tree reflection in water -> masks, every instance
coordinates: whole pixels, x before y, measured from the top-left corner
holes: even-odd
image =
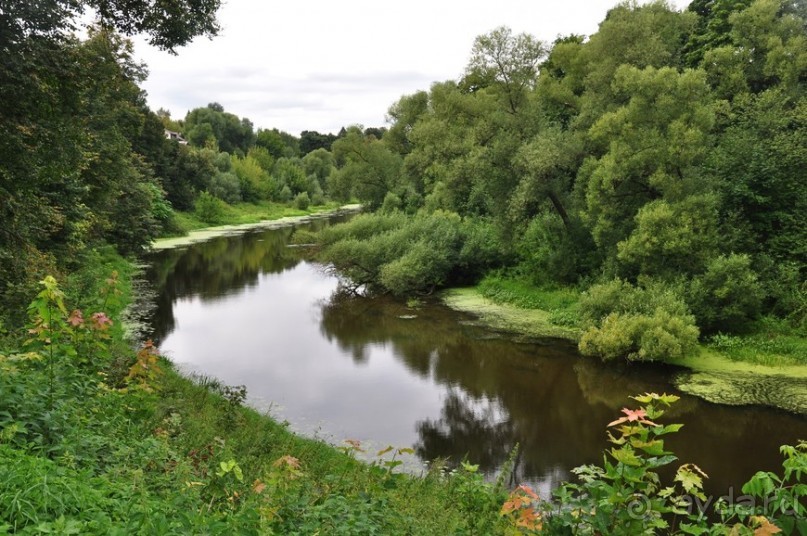
[[[451,389],[446,397],[440,420],[425,420],[417,423],[417,430],[420,438],[415,448],[418,455],[423,459],[429,460],[454,456],[458,453],[462,453],[462,458],[489,470],[497,468],[505,461],[515,445],[513,441],[515,434],[508,415],[496,402],[485,399],[474,400],[458,389]]]
[[[417,421],[415,450],[423,460],[446,458],[456,463],[467,458],[490,474],[501,466],[517,442],[521,446],[514,473],[517,481],[531,481],[545,489],[571,477],[569,469],[587,463],[601,463],[606,442],[605,427],[623,407],[630,405],[630,396],[648,391],[676,392],[669,380],[676,370],[665,366],[605,364],[578,356],[572,344],[562,341],[536,341],[516,344],[506,336],[478,328],[465,317],[432,302],[414,311],[387,297],[368,298],[338,291],[322,305],[321,330],[329,340],[335,340],[343,351],[366,360],[368,346],[385,344],[410,371],[441,386],[445,392],[440,417]],[[778,444],[796,441],[792,430],[806,430],[804,419],[764,408],[739,408],[718,406],[684,395],[668,415],[669,421],[687,423],[683,431],[667,441],[682,461],[697,463],[711,474],[706,488],[722,493],[730,486],[738,486],[762,466],[773,470],[779,465]],[[755,456],[726,456],[724,449],[737,449],[753,445]]]

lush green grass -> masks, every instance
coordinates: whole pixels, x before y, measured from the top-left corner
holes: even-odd
[[[324,205],[311,206],[304,210],[297,208],[291,204],[286,204],[264,201],[257,203],[241,203],[234,205],[223,205],[223,211],[220,217],[215,222],[205,221],[195,212],[174,212],[172,226],[172,232],[167,233],[163,236],[181,236],[191,231],[209,227],[213,225],[236,225],[260,222],[266,220],[273,220],[285,217],[302,216],[335,209],[341,205],[336,202],[329,202]]]
[[[507,304],[526,309],[539,309],[549,313],[548,322],[559,326],[577,327],[580,321],[578,306],[580,291],[573,288],[561,288],[539,287],[521,279],[494,274],[486,277],[479,283],[478,288],[484,297],[501,304]]]
[[[707,342],[707,347],[732,360],[771,366],[807,365],[807,339],[804,334],[788,326],[786,322],[773,318],[763,318],[755,323],[753,333],[741,335],[732,335],[718,334],[710,338]]]

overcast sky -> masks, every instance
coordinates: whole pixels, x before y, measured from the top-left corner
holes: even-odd
[[[434,0],[406,0],[392,3],[376,0],[319,0],[271,2],[266,0],[226,0],[218,15],[223,31],[212,40],[199,38],[173,56],[150,47],[141,39],[136,39],[136,56],[147,64],[150,74],[144,85],[151,109],[167,108],[174,118],[183,118],[188,110],[218,101],[227,111],[252,120],[256,128],[277,128],[298,135],[303,129],[335,133],[343,126],[360,123],[366,127],[385,125],[385,112],[400,96],[429,88],[432,82],[458,78],[464,70],[475,37],[503,24],[518,32],[527,32],[548,43],[561,34],[593,34],[615,0],[500,0],[453,2]],[[683,9],[689,0],[674,0],[673,4]]]

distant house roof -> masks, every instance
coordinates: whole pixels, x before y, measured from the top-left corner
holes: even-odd
[[[166,139],[173,140],[177,141],[178,143],[183,145],[187,145],[188,143],[184,138],[180,132],[173,131],[171,130],[165,129],[165,135]]]

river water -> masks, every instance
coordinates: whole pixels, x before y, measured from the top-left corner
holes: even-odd
[[[569,470],[585,463],[601,463],[606,442],[605,427],[626,406],[635,408],[628,396],[650,391],[679,394],[669,380],[673,371],[663,366],[618,366],[580,357],[571,343],[554,340],[516,342],[513,337],[475,325],[471,316],[452,311],[435,300],[425,300],[417,309],[390,298],[355,297],[339,291],[338,279],[324,267],[308,260],[306,249],[286,246],[295,228],[290,227],[219,238],[179,249],[150,254],[148,278],[156,291],[156,306],[150,322],[153,337],[163,353],[188,372],[213,377],[228,385],[246,385],[252,405],[290,423],[291,429],[338,444],[347,439],[359,440],[370,453],[388,446],[414,448],[417,456],[408,460],[410,469],[425,460],[446,458],[454,462],[467,459],[492,475],[518,443],[520,447],[513,480],[529,482],[545,491],[573,477]],[[684,462],[694,462],[708,474],[707,491],[714,495],[741,496],[740,487],[756,470],[780,470],[779,446],[807,438],[807,419],[769,408],[719,406],[683,394],[665,421],[685,423],[681,432],[667,437],[667,446]],[[308,228],[329,224],[324,220],[302,226]]]

